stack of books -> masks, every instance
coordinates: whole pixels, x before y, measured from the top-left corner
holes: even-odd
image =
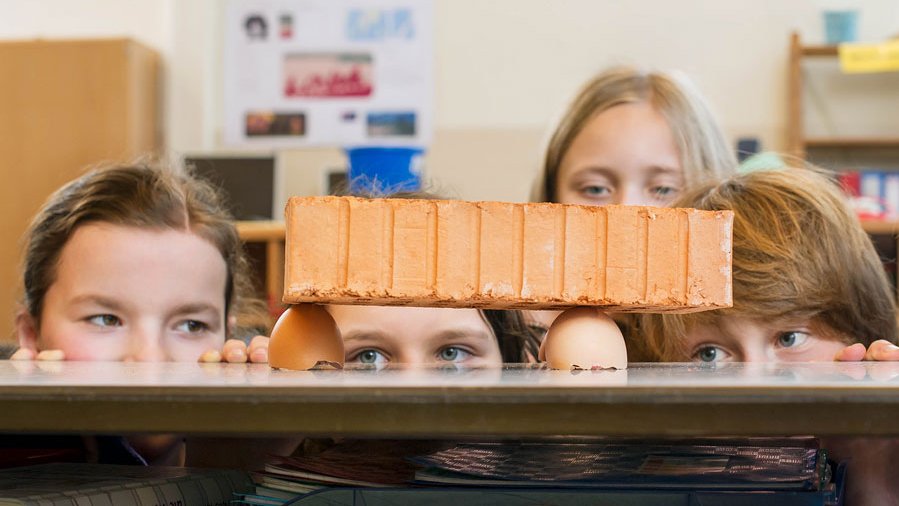
[[[159,467],[73,463],[53,463],[0,470],[0,505],[33,506],[78,506],[83,505],[150,506],[225,506],[233,500],[236,494],[244,494],[253,490],[253,483],[249,475],[243,471],[222,469],[202,469],[178,467]]]
[[[260,471],[252,474],[256,484],[256,494],[245,495],[242,499],[244,504],[257,505],[283,504],[308,493],[324,491],[338,487],[373,488],[404,487],[413,481],[418,467],[410,458],[430,454],[440,449],[451,447],[452,444],[429,441],[407,440],[347,440],[311,455],[288,457],[275,457]]]
[[[850,197],[850,201],[861,219],[887,220],[899,219],[899,172],[869,169],[861,170],[845,170],[838,173],[838,178],[842,187]]]
[[[315,456],[278,459],[256,475],[256,494],[243,495],[244,504],[296,504],[300,505],[337,504],[403,504],[454,505],[465,503],[522,505],[529,504],[588,504],[596,500],[642,505],[669,504],[742,504],[827,506],[840,504],[841,483],[815,438],[708,438],[684,440],[655,440],[606,439],[589,441],[428,443],[417,441],[345,441]]]

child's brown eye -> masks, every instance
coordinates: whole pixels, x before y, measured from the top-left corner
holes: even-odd
[[[177,327],[179,331],[188,333],[193,334],[205,331],[209,329],[208,325],[200,321],[196,320],[186,320]]]
[[[117,317],[113,315],[109,314],[104,314],[102,315],[96,315],[89,318],[90,323],[98,326],[105,327],[110,327],[117,326],[121,324],[121,320]]]
[[[187,327],[190,332],[198,332],[202,330],[205,330],[206,326],[206,325],[201,322],[195,321],[196,320],[192,320],[187,323]]]

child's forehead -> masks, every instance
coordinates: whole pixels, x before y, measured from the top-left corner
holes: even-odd
[[[114,223],[110,221],[97,220],[80,223],[72,232],[66,244],[72,242],[76,237],[80,240],[90,240],[97,241],[97,248],[109,244],[98,242],[105,240],[152,241],[162,238],[163,240],[175,238],[195,238],[207,243],[218,250],[217,245],[206,236],[187,226],[145,225]]]
[[[793,330],[807,330],[822,334],[835,333],[819,316],[802,313],[775,315],[763,315],[747,312],[733,312],[723,311],[708,320],[698,322],[693,328],[709,330],[714,329],[724,334],[728,334],[737,338],[749,332],[774,333]]]
[[[205,238],[188,230],[124,226],[106,222],[93,222],[78,227],[63,248],[57,268],[96,266],[103,272],[115,272],[116,268],[125,269],[133,268],[138,274],[152,266],[159,264],[163,273],[180,269],[188,273],[193,269],[202,267],[206,263],[225,266],[225,260],[217,247]],[[72,273],[77,274],[79,269],[75,269]]]

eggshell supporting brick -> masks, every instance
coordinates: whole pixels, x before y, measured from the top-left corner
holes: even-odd
[[[312,368],[322,361],[344,365],[344,344],[335,321],[323,306],[312,304],[300,304],[288,308],[280,317],[273,328],[269,345],[269,362],[271,367],[295,370],[306,370]]]
[[[566,310],[554,320],[540,349],[541,360],[545,359],[549,366],[555,369],[569,370],[575,368],[585,369],[600,368],[627,369],[627,353],[622,333],[612,318],[598,309],[590,307],[580,307]]]

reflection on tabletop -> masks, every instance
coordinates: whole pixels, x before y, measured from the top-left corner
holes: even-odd
[[[18,385],[41,386],[174,386],[210,387],[233,386],[292,387],[454,387],[527,388],[556,387],[734,387],[849,387],[858,388],[899,386],[899,362],[744,363],[710,364],[682,363],[632,363],[627,370],[551,370],[541,364],[509,364],[501,368],[473,368],[454,366],[373,368],[362,364],[349,364],[342,371],[333,369],[302,371],[275,370],[264,364],[132,363],[102,362],[32,362],[0,361],[0,388]]]

